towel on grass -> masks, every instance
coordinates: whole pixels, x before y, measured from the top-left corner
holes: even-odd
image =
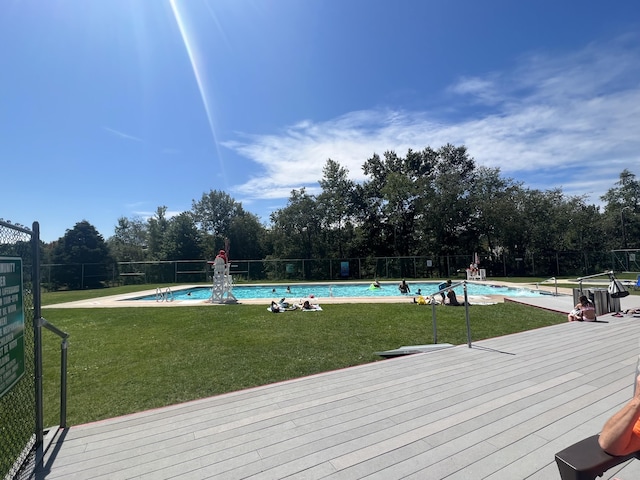
[[[310,305],[310,308],[305,309],[305,308],[300,307],[302,311],[306,312],[321,311],[322,311],[322,307],[321,309],[320,305]]]

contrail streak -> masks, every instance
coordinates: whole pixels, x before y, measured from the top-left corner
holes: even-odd
[[[170,3],[174,17],[180,31],[181,37],[186,49],[202,101],[205,112],[208,120],[220,166],[220,172],[227,187],[227,178],[215,131],[214,123],[209,100],[197,59],[194,46],[187,32],[187,29],[182,15],[177,5],[177,0],[170,0]]]

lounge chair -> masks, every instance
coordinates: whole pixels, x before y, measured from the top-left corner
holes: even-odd
[[[605,472],[611,468],[634,458],[640,458],[640,452],[635,452],[625,456],[614,456],[610,455],[601,449],[598,443],[598,435],[593,435],[582,440],[566,448],[555,455],[556,463],[558,467],[562,480],[595,480]]]

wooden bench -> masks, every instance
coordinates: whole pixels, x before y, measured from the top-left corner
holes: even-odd
[[[625,456],[614,456],[609,454],[602,450],[598,442],[599,435],[593,435],[574,444],[555,454],[555,458],[560,474],[562,480],[594,480],[598,477],[602,476],[606,471],[615,466],[635,458],[640,459],[640,452],[636,452]]]

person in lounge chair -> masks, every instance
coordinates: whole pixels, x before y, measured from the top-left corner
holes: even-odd
[[[623,456],[640,450],[640,375],[636,379],[636,386],[633,398],[606,422],[600,434],[598,441],[601,448],[611,455],[618,456]]]

